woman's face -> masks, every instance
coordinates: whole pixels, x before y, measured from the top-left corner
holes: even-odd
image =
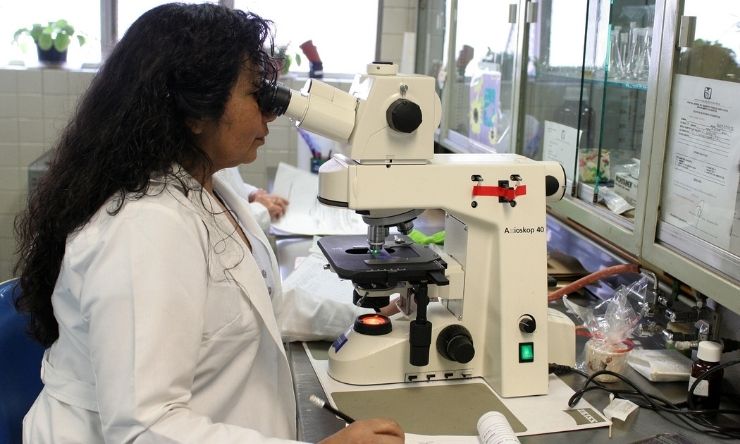
[[[253,162],[257,155],[257,149],[265,143],[265,139],[269,132],[266,124],[274,120],[275,116],[262,114],[258,106],[256,93],[258,89],[251,70],[243,69],[226,103],[223,116],[218,121],[208,121],[202,120],[192,123],[191,127],[200,146],[211,159],[215,171],[225,168]]]

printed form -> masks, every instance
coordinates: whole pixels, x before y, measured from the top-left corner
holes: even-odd
[[[739,236],[736,212],[738,185],[740,178],[740,104],[737,99],[740,95],[740,84],[730,82],[676,74],[674,81],[674,89],[663,184],[662,207],[662,220],[723,249],[739,254],[737,241],[731,242],[731,238]]]

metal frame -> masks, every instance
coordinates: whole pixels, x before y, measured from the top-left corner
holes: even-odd
[[[662,193],[663,172],[670,115],[670,108],[679,21],[684,2],[680,0],[666,0],[665,10],[663,14],[664,34],[660,52],[662,62],[659,69],[657,88],[653,88],[658,92],[656,119],[652,143],[653,149],[649,164],[656,166],[650,170],[648,187],[651,191],[646,202],[645,228],[643,237],[642,258],[700,292],[705,294],[732,311],[740,313],[740,282],[716,271],[670,246],[658,242],[658,233],[666,236],[670,235],[670,228],[660,228],[660,200]],[[697,256],[702,256],[702,248],[706,261],[707,255],[719,260],[729,260],[729,266],[734,266],[730,254],[711,247],[707,242],[692,242],[688,233],[672,233],[690,247],[685,249],[693,253],[700,252]]]

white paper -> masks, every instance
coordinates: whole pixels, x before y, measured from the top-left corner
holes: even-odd
[[[662,219],[666,222],[726,250],[730,250],[731,231],[735,217],[735,205],[740,177],[740,91],[740,84],[730,82],[676,74],[674,79],[670,128],[667,147],[662,202]]]
[[[562,164],[566,174],[566,183],[569,190],[575,173],[578,133],[577,129],[551,121],[545,121],[543,141],[543,160],[556,161]]]
[[[272,192],[289,200],[289,204],[284,216],[271,226],[275,229],[287,233],[307,235],[326,235],[367,234],[367,225],[362,220],[361,216],[349,209],[323,205],[317,200],[318,192],[318,176],[284,163],[279,163],[276,174]]]

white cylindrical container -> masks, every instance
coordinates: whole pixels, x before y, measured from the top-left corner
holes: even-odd
[[[482,444],[499,444],[520,443],[513,431],[507,419],[502,413],[495,411],[490,411],[481,416],[477,424],[477,428],[480,440]]]

